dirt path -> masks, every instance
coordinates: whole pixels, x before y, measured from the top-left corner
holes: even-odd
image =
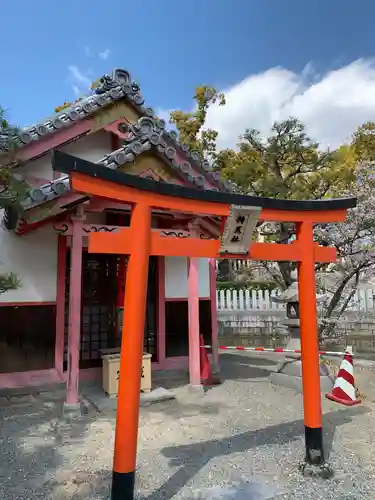
[[[176,400],[141,408],[137,484],[138,498],[152,500],[165,499],[220,498],[211,496],[207,488],[246,485],[247,491],[245,498],[256,500],[279,498],[291,500],[306,499],[371,500],[375,486],[375,474],[373,462],[375,455],[374,423],[375,373],[362,370],[358,373],[358,382],[362,392],[369,394],[363,405],[347,409],[323,399],[324,416],[325,448],[337,476],[327,481],[301,477],[297,468],[299,460],[304,456],[302,397],[286,389],[275,389],[268,381],[269,370],[274,368],[274,363],[258,356],[229,354],[222,357],[223,384],[210,390],[203,396],[192,394],[186,386],[175,387]],[[64,499],[68,500],[107,499],[111,477],[115,415],[113,411],[98,413],[93,411],[70,425],[60,419],[62,393],[45,394],[32,400],[22,400],[1,406],[0,414],[2,423],[0,435],[1,453],[0,475],[3,479],[0,485],[0,499]]]

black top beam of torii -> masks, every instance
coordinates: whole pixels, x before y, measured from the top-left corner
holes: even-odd
[[[204,190],[161,182],[108,168],[99,163],[95,163],[58,151],[54,151],[52,161],[52,167],[54,171],[70,174],[74,172],[105,180],[116,184],[134,188],[143,191],[151,191],[159,194],[181,198],[233,205],[252,206],[276,210],[297,211],[326,211],[355,208],[358,200],[354,197],[333,199],[307,200],[289,200],[276,198],[262,197],[209,190]]]

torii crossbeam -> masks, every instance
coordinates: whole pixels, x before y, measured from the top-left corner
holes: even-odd
[[[98,253],[129,254],[128,262],[123,325],[112,487],[112,500],[133,500],[136,462],[141,373],[149,255],[215,258],[233,258],[297,262],[300,305],[300,321],[305,437],[306,450],[305,460],[308,464],[322,466],[324,462],[318,343],[318,334],[315,279],[315,262],[332,262],[336,260],[335,248],[319,247],[313,240],[313,224],[345,221],[347,210],[356,206],[356,198],[329,200],[307,201],[295,201],[265,198],[187,188],[134,176],[74,157],[57,151],[53,158],[53,169],[69,174],[72,188],[78,192],[123,202],[132,205],[130,228],[124,228],[118,233],[94,233],[89,235],[89,252]],[[185,213],[212,215],[223,218],[223,236],[220,240],[202,240],[194,237],[181,240],[161,235],[158,231],[151,229],[151,210],[156,207]],[[254,219],[266,221],[295,222],[297,229],[297,240],[290,244],[251,243],[247,228],[255,227]]]

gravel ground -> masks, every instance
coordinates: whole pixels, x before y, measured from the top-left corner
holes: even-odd
[[[302,397],[286,389],[277,389],[269,384],[268,376],[275,363],[249,352],[221,355],[222,374],[225,382],[201,395],[193,393],[177,379],[169,380],[169,388],[173,387],[178,400],[154,404],[141,410],[137,481],[137,498],[144,500],[172,499],[209,499],[230,498],[254,500],[280,499],[373,500],[375,487],[374,440],[375,377],[372,371],[359,370],[357,375],[358,385],[366,397],[362,405],[348,408],[323,400],[324,413],[325,450],[336,476],[328,480],[313,477],[302,477],[297,466],[304,453]],[[93,409],[85,416],[69,424],[60,418],[62,392],[58,390],[53,393],[47,393],[4,401],[0,409],[1,424],[0,439],[0,499],[107,500],[111,475],[115,416],[112,411],[98,412]]]

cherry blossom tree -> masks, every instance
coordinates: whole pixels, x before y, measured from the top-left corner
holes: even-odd
[[[336,249],[338,256],[337,262],[329,265],[317,265],[318,286],[328,294],[328,299],[322,312],[321,325],[321,336],[328,336],[334,333],[334,329],[353,298],[360,282],[375,275],[375,185],[374,178],[375,170],[372,165],[362,166],[358,169],[357,180],[352,190],[346,194],[350,196],[356,196],[358,201],[357,207],[348,211],[346,222],[316,226],[314,231],[316,240],[323,245],[332,246]]]

